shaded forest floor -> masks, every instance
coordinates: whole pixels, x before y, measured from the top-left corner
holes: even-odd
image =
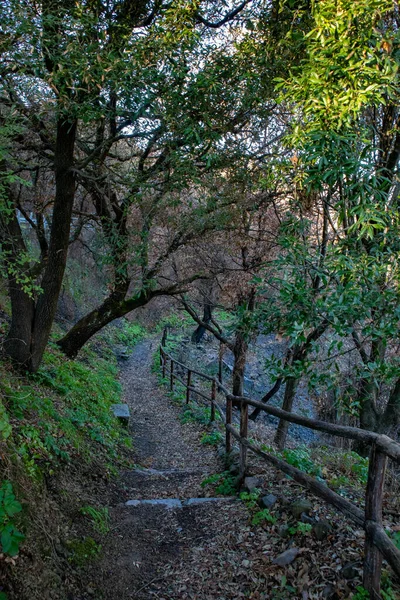
[[[131,409],[130,433],[133,439],[138,468],[124,473],[121,480],[119,498],[110,509],[111,530],[104,542],[102,558],[86,570],[86,583],[89,595],[97,600],[141,600],[154,598],[160,600],[216,600],[250,598],[256,600],[298,598],[302,600],[325,598],[333,600],[351,598],[361,580],[361,561],[364,535],[362,531],[353,529],[342,517],[308,494],[292,481],[253,459],[249,473],[256,476],[263,494],[275,497],[267,518],[257,522],[260,509],[251,497],[245,502],[233,498],[228,486],[224,491],[230,495],[224,499],[211,474],[222,473],[226,468],[214,447],[203,444],[205,427],[182,419],[182,408],[175,404],[159,387],[156,376],[151,373],[152,356],[158,340],[150,340],[139,342],[123,368],[121,376],[125,398]],[[301,517],[295,518],[293,504],[299,501],[309,503],[307,511],[310,522],[322,524],[320,540],[312,529],[299,524]],[[283,567],[273,562],[279,555],[291,549],[296,558]],[[179,499],[183,504],[173,506],[157,503],[138,503],[139,499]],[[220,495],[220,500],[185,504],[186,499]],[[211,485],[201,485],[207,477]],[[225,484],[233,480],[226,474]]]

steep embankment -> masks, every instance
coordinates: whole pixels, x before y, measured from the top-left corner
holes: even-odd
[[[130,440],[110,411],[111,404],[120,402],[121,394],[117,364],[112,347],[119,344],[134,344],[141,332],[137,327],[122,322],[120,327],[107,330],[85,349],[77,360],[68,360],[55,345],[50,344],[38,373],[31,375],[15,368],[4,356],[0,362],[0,461],[1,470],[0,499],[0,600],[64,600],[69,597],[80,598],[80,579],[82,566],[100,552],[102,523],[107,519],[107,504],[112,500],[114,480],[119,467],[130,459]],[[0,324],[0,334],[8,331],[6,322]]]

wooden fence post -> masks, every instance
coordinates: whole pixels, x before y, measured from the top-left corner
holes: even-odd
[[[171,357],[170,375],[170,390],[173,391],[174,383],[174,362],[172,358]]]
[[[240,436],[247,439],[248,429],[248,404],[242,401],[241,403],[240,424]],[[247,447],[240,443],[240,453],[239,476],[241,480],[245,477],[246,470],[247,464]]]
[[[382,505],[386,466],[387,464],[387,456],[377,450],[376,446],[374,443],[371,448],[369,463],[368,479],[365,502],[365,515],[366,525],[370,520],[382,526]],[[382,554],[373,543],[370,535],[367,530],[366,534],[363,583],[364,588],[370,593],[370,600],[380,600],[380,588],[382,561]]]
[[[223,345],[221,341],[220,343],[219,350],[218,369],[218,377],[219,383],[223,384]]]
[[[162,375],[165,380],[166,374],[166,356],[164,351],[161,347],[160,351],[161,349],[163,359],[162,364]]]
[[[213,422],[215,421],[215,410],[216,390],[216,382],[214,378],[212,382],[211,397],[211,410],[210,421]]]
[[[165,347],[167,339],[167,328],[165,327],[163,331],[163,333],[161,343],[162,346]]]
[[[232,421],[232,401],[231,399],[228,395],[226,398],[226,425],[231,425]],[[226,428],[226,454],[228,454],[232,449],[231,439],[231,435],[230,431]]]
[[[190,369],[188,369],[187,375],[187,379],[186,398],[186,404],[189,404],[190,398],[190,394],[191,380],[192,373]]]

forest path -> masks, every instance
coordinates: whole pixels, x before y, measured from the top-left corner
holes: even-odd
[[[185,505],[187,499],[205,496],[201,481],[209,474],[223,471],[224,467],[218,458],[215,449],[200,443],[202,432],[194,423],[182,424],[179,418],[180,411],[160,389],[155,375],[151,373],[152,356],[159,340],[148,339],[137,344],[121,373],[125,401],[129,404],[131,413],[130,428],[138,464],[144,468],[124,473],[122,479],[122,502],[111,508],[111,531],[103,546],[103,558],[91,575],[97,592],[96,599],[123,600],[157,598],[167,600],[191,598],[203,599],[239,598],[244,596],[238,589],[238,584],[227,572],[238,567],[247,553],[237,549],[233,522],[237,522],[240,530],[248,525],[248,513],[242,503],[222,498],[215,500]],[[178,499],[182,502],[178,507],[147,503],[137,503],[138,499]],[[133,501],[129,507],[126,501]]]

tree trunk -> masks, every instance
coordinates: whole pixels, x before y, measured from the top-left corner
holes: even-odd
[[[10,270],[9,282],[12,311],[12,324],[5,345],[5,351],[11,358],[31,371],[36,372],[40,364],[49,337],[55,314],[64,274],[68,252],[71,218],[75,192],[75,178],[72,170],[77,121],[70,122],[62,116],[58,122],[55,155],[55,174],[56,188],[49,248],[45,271],[41,283],[42,290],[35,305],[33,299],[26,294],[18,281],[13,269]],[[8,232],[10,236],[9,241],[3,239],[2,243],[4,248],[9,250],[11,261],[18,273],[17,255],[26,250],[16,213],[2,225],[3,235]]]
[[[193,333],[191,338],[192,342],[197,344],[200,343],[205,334],[207,330],[203,325],[198,325],[198,326]],[[202,319],[204,323],[209,324],[212,319],[212,305],[207,302],[204,303],[203,319]]]
[[[14,209],[10,216],[2,215],[1,220],[1,237],[2,247],[8,259],[9,266],[8,270],[9,296],[10,294],[12,318],[11,326],[4,344],[4,348],[8,356],[23,365],[27,366],[30,358],[31,348],[31,339],[35,307],[33,298],[28,295],[23,289],[18,281],[17,274],[20,268],[18,264],[18,259],[26,252],[26,248],[16,213]]]
[[[120,289],[118,293],[111,294],[100,306],[89,313],[77,322],[67,333],[64,337],[57,341],[57,344],[66,355],[71,358],[75,357],[83,346],[87,343],[92,336],[114,320],[121,317],[134,310],[147,304],[153,297],[161,295],[170,295],[162,290],[152,290],[144,289],[134,296],[125,300]]]
[[[381,417],[379,425],[379,432],[389,434],[387,433],[396,432],[400,427],[400,377],[396,382],[394,386],[391,391],[386,409]]]
[[[47,264],[41,284],[42,290],[37,302],[33,326],[31,350],[31,356],[29,364],[29,368],[32,372],[36,372],[39,366],[50,335],[66,266],[73,205],[75,194],[75,176],[72,170],[74,159],[74,151],[77,123],[76,121],[69,121],[61,115],[57,125],[57,135],[55,153],[55,181],[56,187]]]
[[[298,384],[298,380],[292,377],[286,379],[285,391],[282,409],[288,412],[292,412],[293,403],[297,386]],[[280,420],[278,427],[275,438],[275,442],[279,449],[283,449],[285,447],[289,424],[288,421],[281,419]]]

